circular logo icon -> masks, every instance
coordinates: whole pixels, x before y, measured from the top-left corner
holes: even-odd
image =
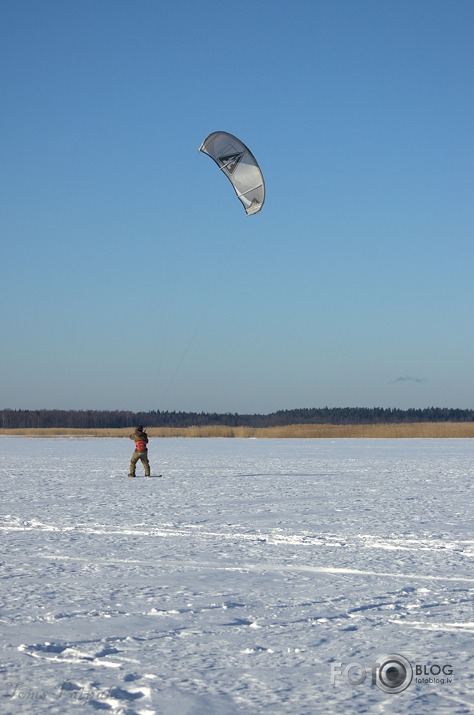
[[[381,690],[387,693],[398,693],[404,691],[411,683],[413,676],[413,670],[411,665],[406,658],[398,654],[381,655],[374,663],[374,682]]]

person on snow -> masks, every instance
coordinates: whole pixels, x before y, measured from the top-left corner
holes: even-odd
[[[143,427],[140,424],[136,429],[134,433],[129,436],[135,443],[135,450],[132,456],[130,464],[130,470],[129,477],[135,477],[135,471],[138,460],[141,460],[145,470],[145,477],[150,477],[150,465],[148,459],[148,453],[147,449],[148,437]]]

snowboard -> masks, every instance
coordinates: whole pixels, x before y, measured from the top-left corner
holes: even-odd
[[[129,477],[132,478],[160,478],[164,475],[160,474],[156,474],[158,475],[151,475],[147,477],[146,477],[143,475],[135,475],[135,477]]]

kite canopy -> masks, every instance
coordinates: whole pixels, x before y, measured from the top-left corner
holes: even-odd
[[[218,131],[209,135],[198,149],[212,158],[230,181],[247,214],[251,215],[261,211],[265,198],[265,188],[263,176],[256,159],[247,147],[237,138],[231,134],[222,131]]]

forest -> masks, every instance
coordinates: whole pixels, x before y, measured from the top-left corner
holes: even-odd
[[[326,424],[335,425],[396,424],[431,422],[474,422],[474,410],[432,407],[420,409],[372,408],[357,408],[353,407],[337,408],[324,407],[281,410],[268,414],[254,414],[158,411],[147,412],[92,410],[58,410],[54,409],[26,410],[4,409],[0,410],[0,428],[5,429],[65,428],[76,429],[124,428],[140,424],[146,427],[169,427],[178,428],[206,426],[251,427],[257,428],[296,425]]]

